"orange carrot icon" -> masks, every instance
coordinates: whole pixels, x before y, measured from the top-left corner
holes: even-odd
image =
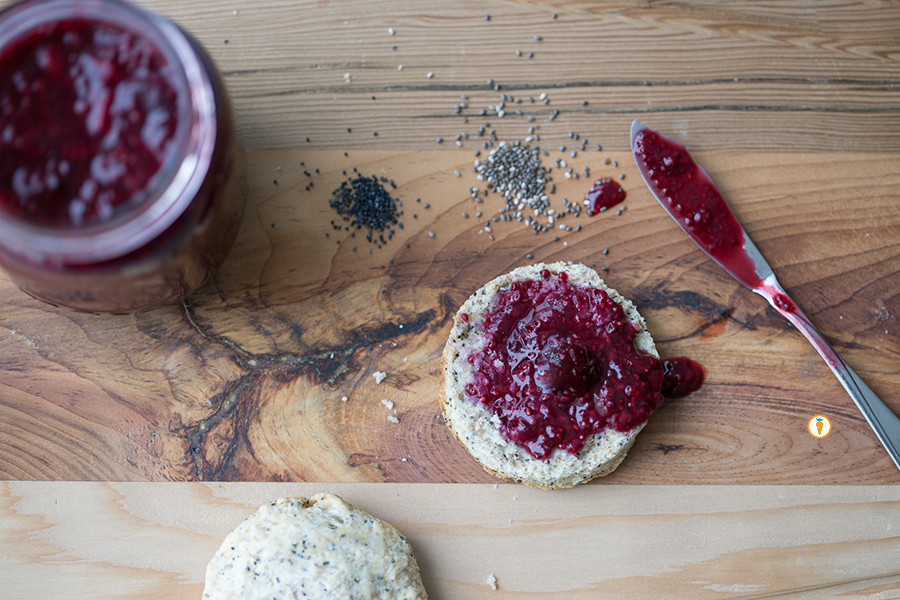
[[[817,417],[816,419],[816,423],[815,423],[817,430],[818,434],[821,435],[824,424],[823,422],[823,418]]]

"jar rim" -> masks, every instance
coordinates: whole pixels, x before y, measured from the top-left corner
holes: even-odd
[[[67,263],[90,264],[117,258],[142,247],[161,234],[182,215],[199,189],[210,167],[216,135],[216,109],[213,84],[207,70],[186,34],[171,21],[122,0],[23,0],[0,11],[0,49],[40,25],[63,19],[76,18],[112,24],[147,38],[155,44],[172,68],[177,79],[179,116],[175,134],[176,143],[157,173],[157,183],[147,196],[108,220],[75,227],[63,228],[40,225],[24,219],[0,217],[0,247],[39,263]]]

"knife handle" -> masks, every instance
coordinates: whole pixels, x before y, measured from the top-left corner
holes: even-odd
[[[900,468],[900,420],[868,386],[831,346],[787,295],[773,274],[766,278],[761,285],[753,290],[767,300],[771,306],[796,327],[813,346],[828,365],[858,408],[897,467]]]

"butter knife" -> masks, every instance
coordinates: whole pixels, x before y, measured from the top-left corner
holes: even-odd
[[[800,331],[825,361],[852,399],[897,467],[900,468],[900,419],[891,411],[834,350],[787,294],[778,282],[772,269],[734,216],[706,171],[694,163],[683,145],[648,128],[635,119],[631,128],[631,148],[639,173],[655,198],[690,238],[729,274],[765,300]]]

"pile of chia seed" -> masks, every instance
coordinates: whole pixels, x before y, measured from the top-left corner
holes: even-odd
[[[566,179],[591,178],[590,167],[583,165],[580,173],[566,161],[575,161],[588,147],[588,140],[575,132],[568,132],[568,146],[562,143],[558,149],[569,156],[550,158],[549,152],[539,147],[541,137],[533,124],[542,106],[550,105],[551,99],[545,91],[536,96],[517,97],[507,92],[499,93],[499,102],[471,114],[468,95],[463,94],[454,108],[455,113],[461,115],[464,124],[468,124],[470,116],[495,117],[506,121],[524,119],[527,124],[527,134],[523,140],[501,141],[496,130],[487,122],[477,128],[473,137],[482,148],[474,152],[476,159],[472,170],[483,184],[479,187],[470,187],[470,194],[477,204],[483,203],[492,191],[503,197],[505,204],[485,225],[483,232],[492,233],[491,223],[502,221],[516,221],[529,226],[534,234],[555,230],[562,232],[578,231],[582,227],[565,224],[559,219],[580,217],[585,207],[582,202],[562,198],[562,207],[553,207],[551,199],[556,192],[556,184],[552,182],[554,170]],[[461,132],[455,136],[456,146],[463,147],[471,139],[469,133]],[[551,108],[547,118],[553,122],[560,114],[560,110]],[[491,79],[486,83],[498,92],[502,87]],[[543,166],[541,158],[548,158],[553,163]],[[593,144],[597,152],[602,151],[601,144]],[[482,158],[483,151],[489,152],[487,157]],[[436,138],[439,144],[444,138]],[[586,99],[581,105],[588,106]]]
[[[391,179],[384,177],[379,178],[374,175],[368,177],[360,176],[343,181],[340,186],[334,190],[329,205],[350,224],[344,227],[332,221],[333,227],[338,230],[354,227],[358,230],[364,227],[368,229],[366,239],[371,242],[376,238],[382,244],[391,239],[395,232],[392,226],[404,227],[398,220],[403,211],[398,208],[403,205],[398,198],[392,198],[383,185],[385,183],[397,188]]]
[[[582,208],[579,204],[563,199],[565,211],[558,211],[550,207],[550,196],[545,192],[549,182],[551,193],[555,192],[555,184],[551,183],[550,169],[544,166],[541,159],[542,152],[539,147],[526,145],[517,140],[512,143],[503,141],[491,150],[487,159],[474,161],[478,181],[484,181],[490,189],[504,197],[505,203],[495,220],[524,222],[535,233],[545,232],[555,228],[565,231],[573,231],[572,227],[557,222],[568,214],[579,216]],[[472,196],[478,198],[478,188],[471,188]],[[486,196],[488,190],[482,190]]]

